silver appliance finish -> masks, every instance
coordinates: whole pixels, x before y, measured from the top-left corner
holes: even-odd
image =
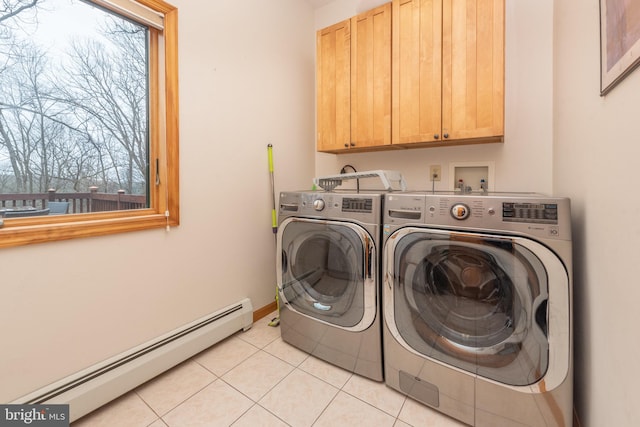
[[[404,193],[386,195],[383,219],[383,332],[385,379],[387,385],[470,425],[489,426],[510,425],[571,426],[573,406],[571,244],[570,200],[533,194],[509,194]]]
[[[380,269],[379,265],[383,192],[358,192],[354,191],[318,192],[282,192],[279,199],[277,265],[277,280],[280,302],[280,324],[282,340],[330,363],[377,381],[383,381],[380,300]]]

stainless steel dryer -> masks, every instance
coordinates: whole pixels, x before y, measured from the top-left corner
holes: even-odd
[[[378,193],[309,192],[282,192],[280,198],[278,240],[278,282],[280,302],[280,327],[283,340],[317,357],[350,371],[378,381],[383,381],[379,283],[379,256],[381,236],[381,213],[382,195]]]
[[[350,371],[377,381],[383,381],[380,298],[380,264],[382,209],[383,195],[391,191],[406,189],[406,184],[400,172],[378,170],[316,178],[315,184],[328,191],[284,192],[280,194],[278,222],[277,279],[280,302],[280,327],[283,340],[319,358]],[[380,190],[360,192],[360,179],[379,178],[381,183]],[[343,180],[358,180],[357,189],[333,191]]]
[[[507,425],[572,426],[572,309],[570,200],[563,198],[554,198],[531,194],[496,194],[478,195],[405,193],[386,195],[384,207],[383,303],[384,321],[383,331],[385,380],[387,385],[470,425],[494,426]]]

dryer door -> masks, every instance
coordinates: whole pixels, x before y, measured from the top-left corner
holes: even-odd
[[[278,234],[279,257],[278,284],[283,302],[291,309],[311,318],[351,331],[361,331],[369,327],[376,317],[376,291],[375,287],[376,257],[373,239],[365,229],[355,224],[336,221],[293,218],[285,221],[281,224]]]
[[[549,283],[554,282],[567,294],[560,299],[566,302],[568,293],[568,276],[557,256],[544,246],[529,239],[481,234],[451,232],[408,227],[396,231],[389,239],[386,248],[385,287],[385,310],[387,325],[401,344],[410,350],[464,370],[510,385],[527,385],[535,383],[545,375],[549,365]],[[569,309],[568,304],[564,309],[566,315],[552,326],[568,335]]]

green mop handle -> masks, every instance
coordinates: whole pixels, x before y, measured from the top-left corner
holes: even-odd
[[[271,183],[272,190],[274,191],[274,198],[275,196],[274,178],[273,155],[272,144],[268,144],[267,151],[268,149],[268,158],[269,168]],[[277,233],[277,219],[276,210],[275,199],[273,200],[272,217],[272,229],[274,234]]]

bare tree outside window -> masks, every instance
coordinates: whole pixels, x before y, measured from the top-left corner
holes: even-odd
[[[145,208],[149,207],[149,125],[148,28],[81,0],[1,0],[0,5],[0,208],[46,208],[47,201],[76,199],[68,213]]]

